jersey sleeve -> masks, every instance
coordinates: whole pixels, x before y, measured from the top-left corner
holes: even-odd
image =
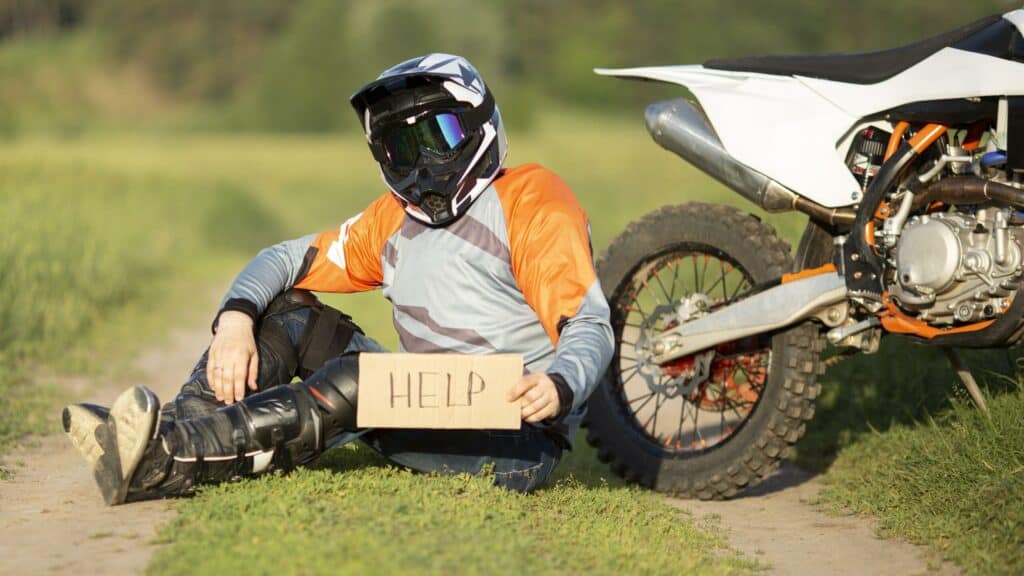
[[[576,315],[588,292],[596,281],[590,244],[587,216],[569,188],[556,174],[537,166],[512,185],[519,189],[503,196],[507,222],[513,273],[527,302],[534,310],[552,342],[557,345],[562,325]]]
[[[555,347],[555,356],[547,372],[558,375],[573,393],[570,408],[575,414],[587,399],[607,367],[614,349],[609,310],[594,269],[587,216],[567,185],[554,174],[540,167],[534,167],[504,196],[513,272],[528,304],[532,307]]]
[[[310,246],[306,259],[309,266],[295,285],[296,288],[325,292],[346,293],[367,291],[379,287],[383,280],[381,255],[388,238],[398,230],[405,213],[398,202],[389,193],[380,197],[363,212],[349,219],[337,228],[325,231],[317,235]]]

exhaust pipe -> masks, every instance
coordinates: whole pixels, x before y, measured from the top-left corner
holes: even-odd
[[[831,209],[802,197],[776,181],[740,163],[727,152],[703,113],[684,98],[653,103],[645,111],[646,127],[655,141],[664,148],[676,154],[747,199],[769,212],[801,211],[820,223],[831,225],[850,225],[854,220],[855,212],[848,209]]]

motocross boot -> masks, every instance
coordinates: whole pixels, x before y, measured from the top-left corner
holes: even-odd
[[[62,412],[62,422],[64,430],[72,444],[93,467],[103,453],[96,439],[95,432],[106,420],[110,412],[108,408],[93,404],[84,403],[67,406]]]
[[[349,353],[332,360],[304,381],[280,385],[204,416],[191,419],[159,422],[159,400],[142,385],[122,393],[103,422],[95,427],[94,434],[100,453],[94,464],[94,477],[108,506],[131,501],[189,494],[197,485],[215,483],[274,470],[286,470],[315,461],[333,437],[344,432],[356,430],[356,398],[358,375],[358,353]]]

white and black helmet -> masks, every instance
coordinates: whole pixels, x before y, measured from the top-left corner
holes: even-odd
[[[390,189],[402,202],[410,216],[429,225],[442,226],[460,217],[501,171],[507,152],[507,139],[498,108],[491,93],[474,67],[463,57],[436,53],[403,62],[387,70],[352,96],[351,101],[363,125],[371,151],[380,165],[382,177]]]

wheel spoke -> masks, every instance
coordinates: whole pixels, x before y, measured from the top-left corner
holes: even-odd
[[[653,391],[651,391],[646,394],[641,395],[627,401],[627,404],[631,405],[636,402],[640,400],[648,398],[657,393]]]
[[[633,304],[629,307],[631,311],[634,310],[638,312],[646,323],[648,316],[644,311],[640,304],[638,299],[634,299]]]
[[[660,305],[662,304],[658,297],[656,293],[650,285],[650,276],[642,281],[641,285],[645,288],[652,297],[656,305]]]
[[[695,436],[700,440],[702,449],[706,445],[703,437],[700,431],[698,420],[699,413],[700,411],[696,405],[694,407],[694,417],[693,419]]]
[[[733,293],[729,296],[728,300],[734,299],[740,292],[742,290],[750,287],[745,279],[739,283]]]
[[[681,245],[678,250],[641,263],[628,286],[615,303],[618,355],[616,391],[616,397],[641,433],[662,450],[677,453],[711,450],[732,438],[750,417],[763,392],[767,368],[766,357],[767,343],[756,339],[742,340],[733,344],[729,354],[715,356],[710,379],[689,395],[677,395],[668,387],[677,370],[692,370],[686,358],[649,373],[641,351],[634,351],[636,344],[676,324],[675,314],[661,312],[665,304],[675,306],[683,296],[702,294],[717,301],[729,302],[750,290],[753,284],[747,273],[726,255],[713,249],[708,251]],[[674,412],[679,401],[678,422],[663,422],[661,431],[657,425],[671,416],[661,417],[662,411]],[[686,255],[691,258],[688,267],[684,261]],[[714,261],[718,270],[710,270]],[[714,432],[716,419],[718,432]]]
[[[675,301],[675,293],[679,270],[680,266],[679,265],[681,258],[676,260],[675,265],[673,265],[671,261],[667,264],[673,269],[673,277],[671,291],[670,300]]]
[[[673,303],[673,299],[665,288],[660,278],[660,274],[655,274],[654,277],[661,289],[661,290],[665,297],[668,304]]]
[[[648,426],[653,420],[653,426],[651,426],[650,433],[652,437],[656,437],[656,428],[657,418],[662,402],[663,394],[657,393],[654,411],[651,417],[644,423],[643,427],[646,431]]]
[[[706,254],[704,256],[704,266],[701,275],[701,292],[706,293],[708,292],[703,288],[706,283],[706,279],[707,271],[710,265],[710,256]]]
[[[676,437],[677,439],[677,443],[682,441],[683,426],[685,421],[686,408],[691,404],[683,397]]]
[[[745,417],[741,414],[740,414],[738,410],[738,406],[734,404],[733,404],[729,406],[729,408],[737,417],[739,421],[743,421]]]
[[[710,286],[708,286],[706,290],[702,290],[703,293],[708,295],[722,282],[723,278],[719,278],[713,282]],[[723,284],[723,290],[724,288],[724,282]]]
[[[646,399],[640,406],[633,410],[632,415],[636,416],[639,412],[642,409],[649,403],[652,398],[659,394],[654,392],[650,392],[652,393],[642,397]],[[636,400],[635,398],[633,402],[632,400],[629,404],[632,404]]]
[[[620,371],[620,383],[624,384],[630,380],[639,370],[639,364],[632,367],[622,371]],[[630,376],[624,376],[628,373],[630,373]]]
[[[727,288],[726,283],[726,278],[727,272],[725,269],[725,264],[720,259],[719,261],[721,273],[722,287],[723,297],[723,301],[728,300]]]

